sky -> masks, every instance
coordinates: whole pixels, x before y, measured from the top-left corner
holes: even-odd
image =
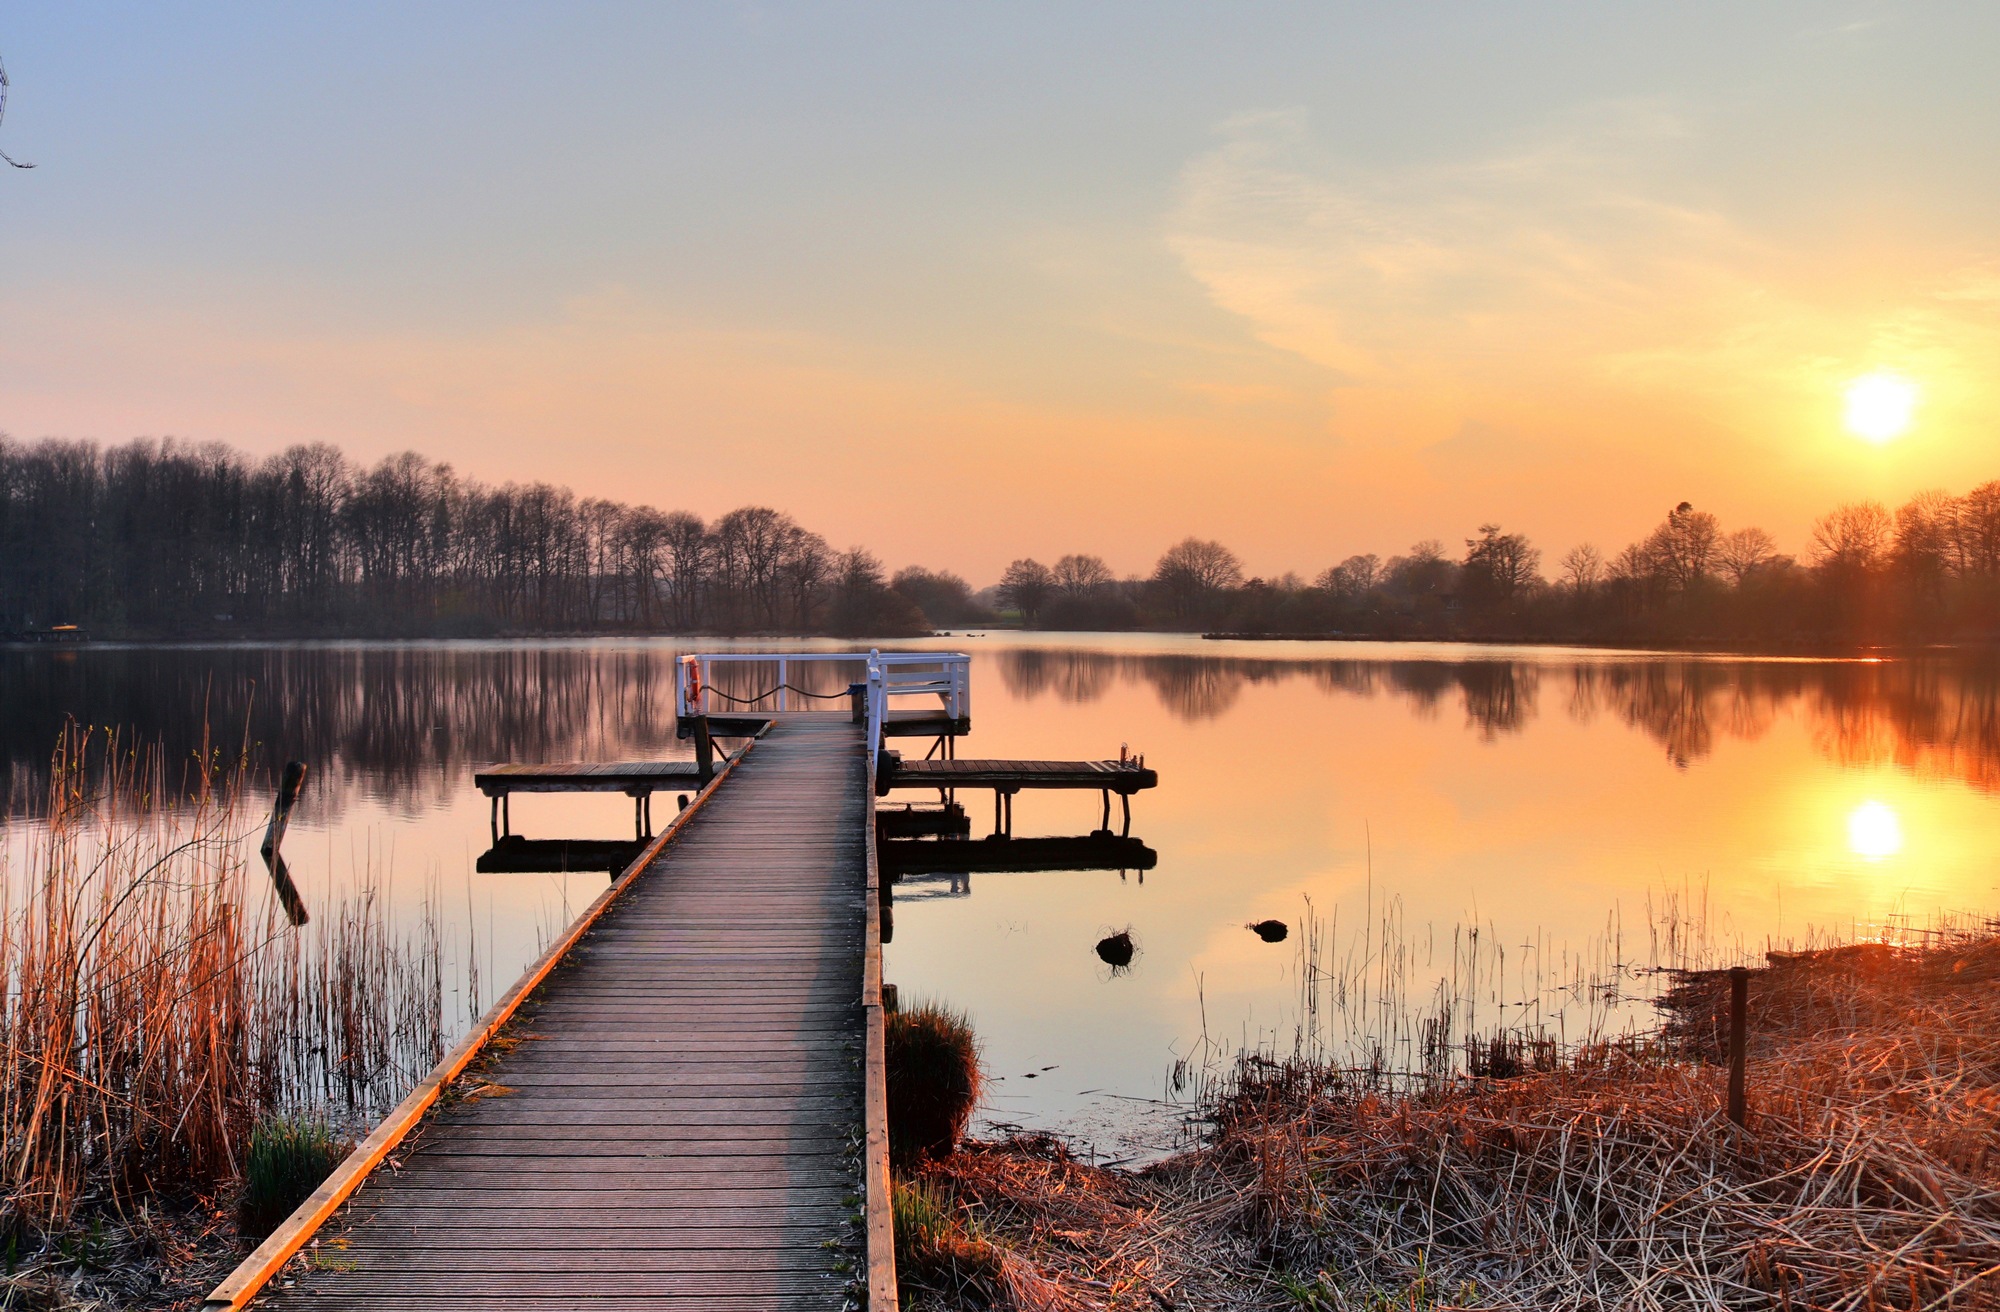
[[[487,482],[536,481],[713,516],[746,502],[781,507],[831,540],[991,582],[1013,557],[1088,550],[1133,573],[1188,533],[1226,542],[1254,574],[1315,573],[1348,554],[1466,539],[1485,521],[1528,534],[1552,561],[1583,540],[1615,552],[1685,499],[1802,552],[1812,519],[1835,504],[2000,479],[2000,77],[2000,7],[1988,3],[1046,4],[18,5],[0,9],[0,53],[12,83],[0,148],[37,168],[0,171],[0,431],[16,437],[220,439],[259,454],[326,440],[367,461],[412,448]],[[1862,442],[1842,423],[1846,387],[1886,373],[1916,389],[1913,423],[1892,442]]]

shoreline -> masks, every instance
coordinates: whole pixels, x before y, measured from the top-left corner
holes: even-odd
[[[1415,645],[1434,647],[1509,647],[1681,657],[1855,661],[1949,657],[1979,658],[2000,655],[2000,641],[1864,644],[1806,642],[1733,644],[1698,639],[1647,641],[1629,639],[1473,634],[1444,634],[1197,631],[1170,629],[1066,630],[986,624],[976,632],[941,630],[912,634],[849,637],[817,633],[765,632],[735,635],[644,630],[531,630],[483,634],[285,633],[198,633],[94,636],[56,640],[20,635],[0,635],[0,651],[70,653],[81,651],[286,647],[375,647],[531,644],[578,644],[594,642],[708,642],[741,646],[770,643],[878,645],[1003,635],[1044,638],[1053,643],[1093,638],[1141,639],[1148,637],[1214,642]]]
[[[1728,971],[1678,972],[1657,1032],[1636,1040],[1558,1048],[1523,1034],[1511,1060],[1472,1074],[1385,1081],[1385,1074],[1250,1054],[1211,1103],[1207,1142],[1138,1171],[1086,1165],[1046,1134],[970,1144],[908,1180],[949,1220],[960,1266],[945,1270],[922,1251],[910,1254],[905,1305],[946,1312],[979,1307],[1416,1309],[1663,1306],[1933,1308],[1991,1306],[2000,1299],[2000,1214],[1990,1204],[2000,1180],[2000,935],[1989,927],[1905,948],[1864,942],[1804,953],[1774,953],[1750,975],[1748,1115],[1739,1129],[1726,1114]]]

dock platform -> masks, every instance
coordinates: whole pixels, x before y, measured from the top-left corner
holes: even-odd
[[[502,764],[475,772],[472,782],[492,802],[492,829],[495,846],[511,833],[510,795],[517,793],[621,793],[635,799],[635,834],[642,838],[652,834],[651,798],[654,792],[669,791],[692,794],[700,789],[705,781],[695,761],[635,761],[602,763]]]
[[[878,776],[878,794],[894,789],[996,789],[1009,792],[1038,789],[1096,790],[1126,795],[1158,786],[1157,771],[1113,760],[1093,761],[999,760],[995,759],[901,760],[883,768]]]
[[[314,1226],[314,1251],[285,1265],[255,1305],[275,1309],[485,1308],[528,1309],[840,1309],[869,1274],[873,1246],[857,1224],[857,1199],[878,1192],[863,1149],[870,1035],[868,984],[879,984],[879,944],[872,931],[865,730],[838,716],[776,725],[699,801],[532,989],[500,1037],[394,1150],[394,1168],[369,1171],[341,1209]],[[211,1295],[211,1306],[241,1306],[241,1281]]]
[[[1013,832],[1013,797],[1022,790],[1093,790],[1104,795],[1100,833],[1110,834],[1110,799],[1115,793],[1121,800],[1124,837],[1130,837],[1132,794],[1158,786],[1158,773],[1134,761],[1076,761],[979,759],[909,760],[884,752],[877,774],[876,791],[883,796],[896,789],[935,789],[948,801],[958,789],[991,789],[995,796],[994,837],[1007,837]]]

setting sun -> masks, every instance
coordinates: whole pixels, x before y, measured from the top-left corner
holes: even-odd
[[[1897,813],[1883,802],[1870,800],[1857,807],[1848,817],[1848,839],[1851,850],[1857,855],[1869,860],[1879,860],[1897,854],[1903,846],[1902,828]]]
[[[1873,373],[1856,379],[1848,385],[1845,394],[1845,425],[1850,432],[1870,442],[1882,443],[1899,436],[1909,428],[1918,399],[1918,389],[1912,382],[1889,373]]]

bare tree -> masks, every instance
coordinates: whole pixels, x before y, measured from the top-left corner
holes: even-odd
[[[970,587],[963,578],[949,571],[933,572],[918,566],[911,566],[897,572],[890,584],[893,589],[910,600],[933,625],[954,625],[971,621],[979,609],[973,601]]]
[[[998,584],[1001,600],[1020,612],[1025,623],[1033,625],[1055,587],[1053,572],[1033,558],[1021,558],[1010,563]]]
[[[1892,555],[1897,569],[1927,592],[1934,593],[1951,566],[1956,523],[1956,504],[1953,498],[1940,490],[1928,490],[1915,495],[1895,512]]]
[[[778,570],[787,543],[797,527],[789,516],[767,507],[749,506],[729,512],[715,526],[717,573],[733,612],[735,626],[779,627],[782,593]]]
[[[1648,539],[1646,546],[1656,571],[1670,587],[1682,591],[1690,590],[1708,578],[1712,570],[1720,524],[1712,513],[1694,510],[1690,503],[1682,501]]]
[[[1240,585],[1243,577],[1240,563],[1233,553],[1220,543],[1189,537],[1167,549],[1156,565],[1152,580],[1168,598],[1175,615],[1184,622],[1203,614],[1220,591]]]
[[[1325,571],[1315,581],[1315,585],[1339,601],[1352,603],[1364,596],[1378,584],[1382,570],[1380,560],[1373,554],[1351,556]]]
[[[10,84],[5,70],[4,63],[0,63],[0,120],[4,120],[4,116]],[[24,163],[15,160],[4,152],[0,152],[0,160],[17,169],[31,169],[36,166],[31,163]]]
[[[1558,564],[1562,583],[1573,595],[1588,596],[1604,578],[1605,563],[1601,553],[1594,545],[1586,543],[1574,547],[1564,554]]]
[[[1444,557],[1442,543],[1435,539],[1427,539],[1413,544],[1407,555],[1391,558],[1383,568],[1383,582],[1386,587],[1411,599],[1433,596],[1446,590],[1456,576],[1457,566]]]
[[[1716,544],[1715,561],[1739,589],[1751,575],[1774,560],[1777,554],[1775,541],[1765,530],[1753,526],[1736,530],[1722,536]]]
[[[1814,563],[1824,571],[1856,575],[1875,569],[1883,563],[1892,534],[1893,522],[1885,508],[1873,501],[1844,504],[1815,523],[1811,536]]]
[[[1953,517],[1953,550],[1959,572],[1964,575],[1990,577],[2000,574],[2000,481],[1992,481],[1976,487],[1955,502]]]
[[[1508,600],[1538,582],[1539,552],[1524,535],[1501,533],[1499,524],[1480,525],[1478,538],[1468,540],[1462,575],[1470,591],[1477,596],[1495,600]]]
[[[1056,589],[1070,596],[1085,596],[1111,583],[1114,577],[1108,565],[1098,556],[1086,554],[1070,554],[1059,558],[1051,571]]]

